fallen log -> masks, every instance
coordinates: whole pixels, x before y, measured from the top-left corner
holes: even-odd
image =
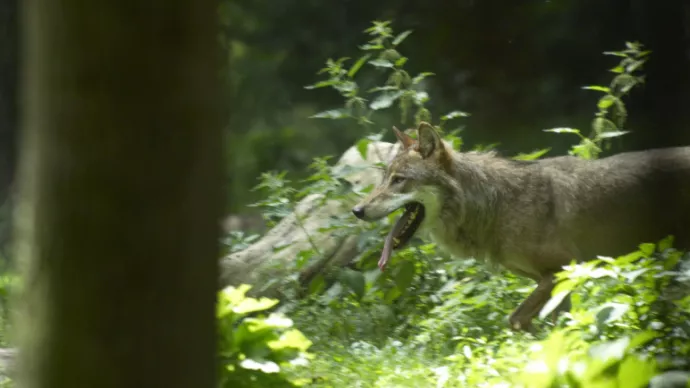
[[[346,266],[359,254],[356,242],[356,236],[343,236],[327,231],[320,231],[332,218],[349,215],[355,200],[330,199],[320,194],[313,194],[306,197],[296,205],[293,213],[285,217],[260,239],[246,249],[231,254],[221,259],[221,287],[245,283],[253,285],[254,295],[270,295],[275,279],[295,275],[300,283],[306,284],[318,274],[333,268]],[[352,147],[343,154],[334,167],[334,171],[340,174],[355,189],[362,189],[368,186],[377,184],[382,178],[383,171],[373,166],[380,162],[387,162],[396,154],[399,145],[385,142],[370,142],[364,159],[356,147]],[[291,262],[297,258],[300,252],[317,247],[320,259],[295,273]],[[277,250],[275,248],[286,244],[290,245]]]

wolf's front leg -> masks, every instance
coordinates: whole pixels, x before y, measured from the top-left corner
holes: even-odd
[[[537,315],[546,303],[551,298],[551,293],[555,285],[553,275],[549,275],[542,278],[538,283],[537,287],[517,308],[510,316],[509,321],[511,328],[515,330],[532,331],[532,327],[531,323],[533,318]]]

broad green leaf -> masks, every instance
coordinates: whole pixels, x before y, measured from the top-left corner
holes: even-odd
[[[364,275],[360,272],[347,268],[342,268],[338,275],[338,279],[341,283],[347,287],[360,299],[364,296],[365,288],[365,280]]]
[[[615,321],[619,320],[630,308],[630,306],[626,304],[616,303],[609,303],[602,306],[596,314],[596,319],[599,326],[602,327]]]
[[[263,297],[259,299],[247,298],[242,301],[232,309],[234,313],[241,314],[245,314],[253,312],[266,310],[278,304],[280,301]]]
[[[334,109],[332,110],[324,111],[311,116],[309,117],[312,118],[317,118],[336,119],[340,119],[348,117],[344,109]]]
[[[600,98],[597,105],[600,110],[603,110],[608,108],[614,104],[615,102],[615,97],[614,97],[610,95],[607,95],[601,98]]]
[[[394,64],[391,62],[387,60],[383,59],[376,59],[366,62],[373,66],[377,67],[386,68],[393,68]]]
[[[359,153],[362,158],[362,159],[367,160],[367,155],[368,145],[370,144],[370,140],[366,138],[364,138],[358,141],[356,146]]]
[[[656,362],[652,359],[644,360],[636,356],[628,356],[623,360],[618,369],[617,378],[619,387],[641,388],[646,386],[650,380],[656,373]]]
[[[398,99],[402,96],[403,92],[401,91],[392,92],[382,93],[378,95],[375,100],[371,102],[370,107],[373,110],[379,110],[387,108],[391,106]]]
[[[289,328],[293,326],[293,321],[289,318],[281,314],[272,313],[266,318],[262,321],[267,325],[274,328]]]
[[[543,319],[556,309],[560,304],[568,295],[571,291],[563,291],[556,294],[546,303],[542,309],[539,314],[539,319]]]
[[[460,117],[469,117],[470,115],[471,114],[461,111],[457,111],[457,110],[448,113],[440,118],[443,121],[445,121]]]
[[[291,329],[282,334],[278,340],[268,342],[268,346],[273,349],[293,348],[298,350],[304,352],[312,345],[312,342],[303,335],[300,331],[296,329]]]
[[[639,245],[639,250],[647,257],[651,257],[654,253],[656,249],[656,245],[653,243],[644,243]]]
[[[397,46],[405,40],[413,31],[412,30],[408,30],[399,34],[392,42],[393,47],[394,46]]]
[[[628,349],[631,350],[641,346],[662,335],[658,332],[650,331],[644,331],[637,334],[632,337],[628,346]]]
[[[630,337],[623,337],[613,341],[596,344],[591,346],[588,353],[593,357],[602,360],[621,360],[624,356],[630,342]]]
[[[280,368],[274,361],[261,360],[248,359],[250,358],[240,361],[240,366],[245,369],[255,370],[259,370],[265,373],[276,373],[280,372]]]
[[[414,278],[415,272],[415,263],[410,260],[405,260],[399,264],[395,278],[396,285],[401,292],[405,292],[412,282]]]

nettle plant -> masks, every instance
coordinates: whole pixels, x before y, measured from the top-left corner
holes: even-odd
[[[355,261],[356,270],[342,267],[328,279],[318,275],[310,284],[310,292],[319,295],[314,304],[312,300],[298,314],[315,309],[335,309],[339,319],[328,323],[328,329],[346,337],[352,334],[363,335],[377,327],[395,328],[401,333],[411,328],[424,312],[441,302],[441,289],[451,279],[463,274],[441,265],[446,259],[437,253],[434,244],[413,244],[396,252],[389,270],[382,274],[376,266],[376,259],[389,226],[398,214],[393,214],[381,223],[362,223],[348,213],[330,221],[322,230],[335,234],[358,235],[358,249],[361,253]],[[344,100],[342,107],[325,111],[311,117],[317,119],[350,120],[367,134],[355,144],[365,160],[369,144],[392,135],[390,126],[378,123],[393,121],[412,127],[423,121],[432,122],[445,133],[445,137],[456,149],[462,146],[462,140],[457,134],[463,127],[453,125],[457,120],[470,114],[460,111],[450,112],[435,119],[427,106],[430,100],[424,81],[434,74],[426,71],[412,76],[405,67],[409,59],[398,50],[411,31],[406,31],[396,35],[388,21],[376,22],[364,32],[370,39],[359,48],[363,54],[353,62],[347,58],[329,59],[318,73],[327,78],[305,88],[309,89],[330,88],[340,94]],[[302,189],[295,189],[286,178],[285,173],[265,173],[257,187],[266,193],[266,199],[254,204],[262,209],[270,224],[294,211],[296,202],[311,194],[323,194],[322,200],[338,200],[356,202],[356,198],[367,194],[373,187],[355,190],[342,179],[342,172],[336,172],[328,164],[329,157],[316,159],[311,168],[315,173],[303,183],[308,184]],[[296,272],[309,262],[321,259],[318,248],[314,246],[301,254],[294,263]],[[384,169],[384,164],[374,164],[371,169]],[[392,333],[388,329],[380,338],[385,338]],[[373,308],[369,309],[359,308],[368,305]]]
[[[604,94],[598,101],[597,106],[598,110],[592,122],[589,136],[584,136],[579,129],[566,127],[549,129],[545,132],[576,134],[580,139],[580,143],[572,147],[569,154],[586,159],[596,159],[604,148],[610,147],[612,139],[625,135],[630,132],[624,129],[628,114],[626,107],[622,99],[636,86],[644,83],[644,76],[638,75],[648,58],[651,51],[643,50],[643,44],[626,41],[626,48],[621,51],[608,51],[603,54],[622,58],[618,64],[609,71],[615,74],[609,86],[593,85],[582,87],[588,90],[592,90]]]

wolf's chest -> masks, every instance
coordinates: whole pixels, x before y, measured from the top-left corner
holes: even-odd
[[[474,238],[460,227],[449,222],[441,217],[434,217],[425,220],[420,229],[424,238],[433,242],[442,250],[455,257],[460,258],[465,258],[474,257],[478,259],[486,259],[482,249],[479,248]]]

